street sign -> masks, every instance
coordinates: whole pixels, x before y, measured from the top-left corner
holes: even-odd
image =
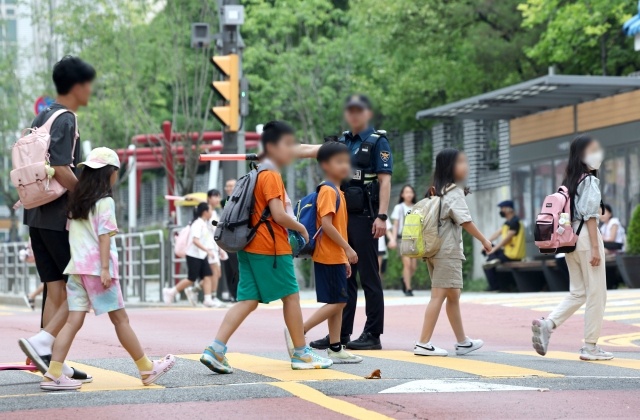
[[[34,104],[34,113],[37,115],[44,110],[50,106],[55,102],[55,99],[51,97],[47,96],[41,96],[36,99],[36,100]]]

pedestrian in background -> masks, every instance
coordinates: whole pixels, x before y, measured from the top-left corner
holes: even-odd
[[[389,248],[393,249],[397,247],[397,241],[401,239],[405,216],[411,211],[412,206],[416,204],[416,194],[413,186],[406,184],[401,190],[398,203],[394,208],[391,217],[393,224],[393,228]],[[411,281],[417,269],[417,259],[404,256],[402,256],[403,272],[403,291],[406,296],[413,296]]]
[[[344,118],[350,129],[339,140],[350,149],[353,174],[352,179],[343,185],[348,213],[348,241],[358,255],[358,263],[352,266],[352,273],[348,281],[349,299],[343,313],[341,341],[348,349],[361,350],[373,350],[382,348],[380,337],[384,328],[384,298],[378,260],[378,239],[386,234],[393,165],[393,160],[389,142],[384,131],[377,131],[371,124],[373,116],[371,101],[365,95],[351,95],[344,103]],[[358,274],[365,295],[367,319],[362,333],[358,339],[351,341],[357,304],[358,286],[356,278]],[[312,348],[325,349],[330,345],[329,336],[311,343]]]
[[[218,254],[212,250],[215,247],[212,229],[209,228],[209,221],[211,217],[211,210],[208,203],[200,203],[196,208],[194,215],[194,219],[190,226],[188,241],[188,246],[186,252],[187,278],[182,280],[172,288],[163,288],[163,299],[165,304],[171,304],[175,302],[176,295],[184,291],[189,302],[192,306],[196,306],[198,301],[198,295],[193,286],[197,280],[202,280],[202,290],[203,288],[205,306],[209,307],[213,307],[212,296],[212,273],[208,258],[214,258]]]
[[[260,171],[255,184],[254,197],[254,207],[251,220],[251,226],[256,226],[255,235],[242,251],[238,252],[240,279],[238,287],[237,303],[229,309],[212,343],[204,349],[200,361],[212,371],[221,374],[231,374],[233,370],[226,357],[228,341],[244,321],[257,307],[260,302],[267,303],[280,299],[283,304],[283,316],[294,347],[290,360],[293,370],[327,368],[333,364],[331,360],[320,356],[306,346],[298,284],[294,270],[292,250],[287,229],[299,232],[308,243],[309,238],[305,227],[286,212],[287,193],[280,173],[281,168],[292,163],[296,156],[296,142],[293,128],[284,122],[273,121],[264,125],[261,140],[264,152],[264,158],[260,165],[267,165],[267,169]],[[262,214],[268,214],[261,223]]]
[[[597,344],[601,332],[607,296],[606,281],[606,270],[604,262],[604,245],[601,233],[598,229],[598,222],[601,212],[601,199],[600,182],[597,176],[604,157],[604,153],[598,141],[586,135],[580,135],[573,140],[570,147],[569,159],[563,184],[568,189],[572,203],[572,220],[574,231],[582,224],[575,250],[565,255],[570,277],[570,294],[545,318],[537,319],[532,321],[533,346],[537,353],[544,356],[547,352],[550,335],[586,302],[584,318],[584,346],[580,349],[579,356],[581,360],[613,360],[613,354],[600,348]]]
[[[135,362],[144,385],[150,385],[155,382],[174,365],[176,359],[170,354],[161,359],[153,361],[148,358],[129,323],[129,319],[125,310],[121,287],[119,281],[118,256],[114,237],[118,231],[116,219],[115,203],[112,197],[111,188],[117,180],[117,175],[120,164],[117,154],[111,149],[100,147],[91,151],[84,162],[79,163],[78,167],[84,167],[69,202],[69,238],[71,258],[64,272],[69,276],[67,288],[69,315],[64,326],[54,342],[50,365],[40,385],[41,390],[51,391],[80,389],[82,382],[69,378],[63,371],[63,363],[77,333],[82,327],[86,315],[92,307],[96,316],[107,313],[114,326],[119,341]]]
[[[217,245],[214,239],[209,242],[211,246],[208,260],[212,273],[211,278],[211,294],[204,293],[204,305],[208,307],[222,308],[227,306],[226,303],[219,299],[218,295],[219,289],[219,281],[221,277],[221,261],[228,259],[228,254]],[[211,216],[207,223],[207,227],[211,230],[211,238],[215,237],[216,226],[213,224],[218,222],[220,216],[218,212],[222,198],[220,192],[216,189],[210,189],[207,194],[207,199],[210,209]]]
[[[463,285],[463,262],[465,258],[463,251],[462,234],[463,228],[481,243],[486,251],[490,251],[492,247],[490,241],[483,236],[472,220],[465,198],[468,191],[461,187],[466,181],[469,171],[466,155],[456,149],[450,148],[441,151],[437,156],[432,185],[426,196],[441,196],[441,226],[438,233],[442,238],[441,248],[434,257],[426,259],[431,281],[431,298],[426,310],[420,340],[415,344],[414,354],[422,356],[448,356],[447,350],[433,346],[431,339],[443,304],[446,300],[446,312],[457,341],[454,345],[456,355],[464,355],[483,347],[483,340],[471,339],[465,335],[460,309],[460,296]]]

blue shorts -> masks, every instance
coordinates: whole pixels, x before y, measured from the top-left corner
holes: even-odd
[[[321,303],[326,303],[330,304],[337,303],[344,303],[348,302],[346,264],[333,264],[331,265],[314,262],[314,267],[317,301]]]

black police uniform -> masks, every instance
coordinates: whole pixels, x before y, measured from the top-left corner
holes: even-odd
[[[354,174],[353,179],[343,186],[348,210],[348,242],[358,255],[358,263],[352,266],[352,274],[348,281],[348,302],[343,312],[341,337],[352,335],[357,299],[357,290],[356,275],[360,273],[360,281],[365,294],[367,319],[363,333],[370,333],[376,337],[383,333],[384,315],[384,301],[378,261],[378,239],[373,239],[372,226],[378,212],[379,202],[379,193],[378,174],[392,174],[393,162],[390,146],[385,132],[370,128],[355,135],[347,131],[339,140],[349,146]]]

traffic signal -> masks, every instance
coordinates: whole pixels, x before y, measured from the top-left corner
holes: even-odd
[[[226,80],[222,81],[213,81],[212,87],[224,100],[228,102],[226,106],[213,107],[211,111],[214,116],[225,126],[228,131],[235,132],[239,131],[240,121],[239,74],[239,56],[236,54],[230,54],[225,56],[215,56],[211,58],[212,63],[224,76]]]

